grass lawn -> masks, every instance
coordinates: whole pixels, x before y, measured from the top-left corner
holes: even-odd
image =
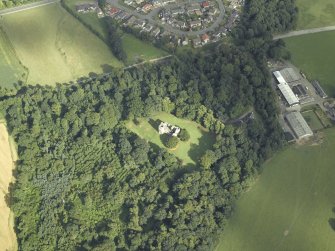
[[[123,66],[113,55],[105,43],[98,38],[78,21],[69,14],[57,3],[5,16],[2,19],[2,24],[6,33],[23,65],[29,69],[27,84],[54,84],[57,82],[67,82],[88,74],[91,72],[99,73],[103,72],[104,65],[108,65],[118,67]]]
[[[292,62],[299,68],[304,72],[309,79],[318,79],[320,83],[325,90],[328,95],[334,97],[335,95],[335,79],[334,75],[335,55],[335,32],[323,32],[321,33],[312,34],[289,38],[285,39],[287,47],[291,53],[292,57]]]
[[[16,55],[15,51],[6,35],[2,30],[0,27],[0,86],[3,87],[12,88],[14,83],[16,83],[21,80],[21,81],[25,81],[26,75],[27,77],[27,72],[22,65],[21,65],[19,60]]]
[[[303,112],[302,114],[306,121],[313,131],[315,131],[320,130],[324,128],[321,122],[317,116],[314,111],[310,110],[310,111]]]
[[[155,47],[149,42],[145,42],[128,33],[123,33],[122,38],[123,46],[128,58],[126,63],[130,65],[141,61],[153,59],[161,57],[168,55],[168,53],[162,50]],[[108,28],[104,18],[98,18],[96,13],[91,13],[83,14],[77,13],[83,22],[84,22],[97,32],[103,37],[105,41],[108,41]],[[71,9],[75,11],[75,5],[82,3],[93,2],[95,1],[75,0],[65,0],[66,5],[70,7]]]
[[[297,0],[296,3],[299,10],[297,29],[304,29],[320,27],[327,26],[335,25],[335,14],[334,16],[335,8],[335,0]]]
[[[270,250],[283,251],[314,251],[318,250],[327,251],[335,250],[335,232],[329,224],[334,221],[335,215],[334,209],[335,203],[335,170],[334,165],[335,157],[334,153],[335,145],[335,129],[324,130],[325,140],[323,144],[315,146],[291,146],[279,153],[275,157],[265,164],[264,170],[259,179],[249,192],[243,195],[237,203],[235,213],[229,222],[216,251],[266,251]]]
[[[189,164],[195,164],[202,155],[206,150],[211,148],[215,141],[215,135],[210,133],[197,123],[188,120],[180,119],[170,114],[161,112],[163,113],[158,113],[150,117],[150,119],[142,118],[140,120],[140,124],[136,125],[133,121],[129,121],[126,123],[126,127],[141,137],[158,146],[162,148],[165,148],[158,133],[158,129],[159,121],[157,124],[157,120],[167,122],[173,125],[176,125],[187,130],[191,136],[189,141],[185,142],[180,141],[176,149],[167,151],[173,154],[177,157],[182,160],[184,165]]]

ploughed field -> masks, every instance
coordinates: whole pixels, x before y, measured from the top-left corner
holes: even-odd
[[[215,135],[211,133],[200,125],[192,121],[187,120],[178,118],[168,113],[161,112],[157,113],[149,118],[140,118],[138,124],[134,123],[134,121],[127,121],[126,125],[128,129],[135,133],[142,138],[150,142],[158,147],[166,149],[171,153],[181,160],[184,165],[189,164],[195,164],[204,153],[207,150],[211,148],[215,141]],[[162,140],[163,136],[159,135],[158,130],[158,126],[160,121],[167,122],[170,124],[186,129],[190,135],[190,139],[185,142],[180,141],[175,149],[168,149],[163,145]]]
[[[303,71],[310,80],[317,79],[326,92],[328,96],[335,97],[335,80],[334,76],[335,54],[335,31],[330,32],[324,32],[288,38],[284,39],[288,49],[290,52],[292,57],[291,60],[293,63],[295,65]]]
[[[335,25],[335,14],[334,16],[335,8],[335,1],[331,0],[296,0],[296,4],[299,10],[299,13],[297,27],[298,30],[302,29],[315,28],[319,27]]]
[[[14,166],[14,162],[12,162],[16,160],[16,153],[13,144],[10,143],[10,141],[7,130],[4,124],[0,123],[0,250],[10,250],[8,251],[16,250],[17,248],[16,238],[14,230],[14,218],[12,213],[6,202],[6,194],[8,193],[8,189],[9,185],[12,180],[12,173]]]
[[[102,73],[104,68],[109,70],[110,66],[117,67],[123,66],[114,56],[107,45],[77,20],[64,10],[58,3],[45,6],[8,15],[2,16],[1,25],[8,38],[6,42],[0,41],[0,46],[11,46],[18,60],[27,68],[28,73],[27,84],[51,84],[67,82],[83,76],[87,76],[90,72],[97,73]],[[8,82],[1,74],[0,82]],[[17,74],[19,80],[21,73]],[[0,64],[4,60],[0,58]]]
[[[264,165],[264,170],[259,179],[249,192],[243,195],[237,203],[235,212],[229,223],[216,251],[265,251],[269,250],[284,251],[295,250],[313,251],[317,250],[330,251],[335,249],[335,172],[334,164],[335,158],[334,154],[335,144],[335,128],[324,131],[324,141],[321,145],[307,146],[291,146],[279,153]]]

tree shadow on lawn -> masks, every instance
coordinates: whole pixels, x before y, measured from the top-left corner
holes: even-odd
[[[158,132],[158,130],[159,126],[162,121],[158,119],[154,120],[150,118],[149,118],[148,122],[154,129],[154,130]],[[162,141],[162,138],[161,139]]]
[[[333,230],[335,231],[335,218],[329,218],[328,222],[330,226],[332,229]],[[335,207],[333,207],[332,210],[333,213],[335,213]]]
[[[208,150],[212,149],[212,145],[214,144],[215,140],[214,135],[210,134],[212,133],[205,132],[201,132],[201,136],[199,139],[199,143],[197,144],[192,143],[190,146],[190,150],[188,152],[189,157],[196,163],[200,163],[199,162],[200,157],[204,154],[206,150]]]
[[[111,73],[113,71],[113,67],[112,66],[107,64],[105,64],[101,65],[101,66],[103,73]]]

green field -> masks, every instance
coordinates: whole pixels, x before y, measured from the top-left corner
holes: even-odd
[[[287,47],[291,53],[292,57],[292,62],[299,68],[304,72],[309,79],[318,79],[320,83],[324,88],[328,96],[335,96],[335,79],[334,75],[335,55],[335,32],[321,32],[323,33],[318,33],[289,38],[285,39]]]
[[[170,114],[166,113],[157,113],[148,119],[144,118],[139,119],[141,124],[137,125],[132,121],[128,121],[126,124],[127,128],[129,129],[141,137],[158,146],[162,148],[165,148],[158,133],[158,125],[157,120],[163,121],[183,128],[187,129],[191,137],[189,141],[185,142],[180,141],[176,149],[168,151],[183,161],[183,164],[195,164],[206,150],[211,148],[215,140],[215,136],[207,131],[203,127],[196,123],[188,120],[180,119]]]
[[[237,203],[235,213],[229,222],[216,251],[266,251],[270,250],[283,251],[329,251],[334,250],[335,244],[335,231],[331,228],[329,221],[334,221],[335,215],[333,211],[335,204],[335,170],[334,165],[335,157],[334,153],[335,145],[335,129],[324,130],[325,138],[323,144],[315,146],[291,146],[279,153],[264,166],[264,170],[259,179],[249,192],[243,195]]]
[[[113,55],[107,45],[99,39],[78,21],[69,14],[58,4],[52,4],[45,6],[8,15],[3,17],[1,23],[22,64],[28,68],[29,72],[27,84],[53,84],[57,82],[67,82],[88,74],[91,72],[98,73],[102,73],[106,65],[117,67],[122,65]]]
[[[168,55],[168,53],[162,50],[155,47],[149,42],[145,42],[137,38],[131,34],[123,33],[122,37],[123,47],[127,55],[127,64],[133,64],[138,62],[157,58],[162,57]],[[108,41],[108,28],[104,18],[100,19],[98,18],[96,13],[88,13],[84,14],[79,13],[75,14],[80,17],[81,21],[85,23],[91,27],[106,41]],[[90,1],[80,0],[65,0],[65,4],[69,7],[75,12],[75,8],[76,4],[91,2]]]
[[[1,28],[0,29],[0,86],[5,87],[12,88],[14,84],[21,80],[21,81],[25,81],[26,75],[27,77],[27,72],[22,65],[21,65],[19,60],[16,55],[15,51],[11,45],[11,44],[5,33],[3,32]]]
[[[299,10],[297,29],[304,29],[320,27],[327,26],[335,25],[335,0],[297,0],[296,3]]]
[[[302,114],[306,121],[313,131],[317,131],[322,129],[324,128],[321,122],[317,116],[314,111],[310,110],[311,111],[306,111],[302,113]]]

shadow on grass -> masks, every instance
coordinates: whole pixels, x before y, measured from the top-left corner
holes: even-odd
[[[150,118],[149,117],[148,123],[152,126],[154,130],[158,132],[158,130],[159,126],[162,121],[158,119],[154,120]]]
[[[112,66],[107,64],[105,64],[101,65],[101,66],[103,73],[111,73],[113,71],[113,67]]]
[[[212,146],[215,142],[215,138],[214,134],[206,132],[201,132],[201,136],[199,140],[199,144],[194,144],[193,142],[190,146],[190,150],[188,152],[189,157],[197,164],[200,158],[205,152],[207,150],[213,149],[212,148]]]
[[[328,221],[329,224],[333,231],[334,230],[335,232],[335,218],[330,218]]]

